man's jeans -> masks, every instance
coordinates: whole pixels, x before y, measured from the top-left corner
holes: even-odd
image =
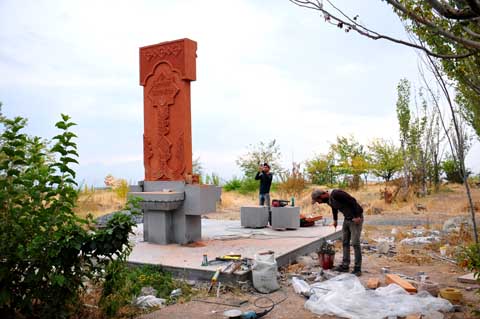
[[[261,194],[260,192],[259,197],[259,205],[263,206],[267,206],[270,212],[270,197],[269,193]]]
[[[355,267],[361,269],[362,260],[362,256],[360,244],[360,237],[362,229],[363,220],[358,224],[350,220],[344,220],[342,228],[343,234],[343,239],[342,237],[343,245],[343,266],[348,267],[350,263],[350,242],[354,249]]]

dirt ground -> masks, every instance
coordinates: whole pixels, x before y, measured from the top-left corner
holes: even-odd
[[[410,276],[415,276],[420,270],[429,275],[429,280],[437,282],[443,287],[458,287],[462,292],[465,300],[463,308],[467,310],[469,306],[478,303],[478,297],[474,297],[474,291],[468,291],[464,289],[473,285],[458,283],[456,277],[465,273],[464,271],[454,265],[436,261],[420,267],[416,265],[407,265],[400,263],[393,263],[389,258],[372,255],[364,255],[363,275],[359,278],[365,286],[368,278],[374,277],[381,278],[382,285],[384,285],[383,275],[380,271],[382,267],[389,266],[392,272],[398,272]],[[221,294],[221,298],[209,297],[199,297],[199,299],[215,302],[228,302],[233,299],[249,300],[243,307],[236,307],[193,301],[182,304],[176,304],[137,318],[141,319],[181,319],[185,318],[200,319],[224,319],[223,312],[230,309],[239,309],[243,311],[254,310],[258,312],[263,311],[253,305],[256,299],[265,295],[256,293],[240,293],[236,291]],[[288,280],[281,282],[282,286],[280,291],[275,292],[266,296],[276,302],[286,299],[275,307],[265,318],[285,319],[290,318],[303,318],[307,319],[314,318],[328,319],[337,317],[324,315],[320,316],[312,313],[304,308],[305,298],[295,293]],[[468,315],[468,311],[445,314],[445,318],[473,318]],[[337,254],[336,262],[340,261]],[[269,304],[265,302],[265,307]]]
[[[381,285],[385,285],[382,268],[387,268],[392,272],[414,277],[421,271],[428,275],[428,280],[439,284],[439,288],[450,287],[459,288],[464,298],[460,312],[445,314],[445,318],[471,318],[469,309],[473,306],[478,306],[479,297],[474,292],[475,285],[459,283],[456,278],[468,272],[448,261],[434,259],[430,256],[439,256],[439,246],[450,244],[447,255],[452,258],[456,246],[462,246],[473,238],[466,232],[442,237],[441,242],[425,245],[406,246],[398,244],[401,239],[412,237],[411,229],[422,229],[427,233],[433,230],[441,230],[445,220],[455,216],[468,216],[468,208],[466,198],[460,185],[447,185],[439,193],[419,199],[397,204],[386,204],[378,198],[382,186],[372,185],[354,194],[366,209],[366,223],[362,234],[363,246],[363,275],[359,278],[365,286],[368,278],[375,277],[380,279]],[[165,318],[193,318],[197,319],[208,318],[224,318],[223,313],[227,309],[254,310],[258,312],[262,310],[254,305],[256,299],[265,295],[251,291],[243,292],[236,287],[222,292],[219,298],[205,296],[204,290],[195,298],[223,303],[233,300],[249,300],[241,307],[237,307],[194,301],[172,305],[151,313],[137,317],[142,319]],[[281,290],[266,296],[276,302],[282,301],[264,318],[335,318],[337,317],[315,315],[304,308],[305,298],[294,293],[289,279],[281,281]],[[256,203],[256,195],[242,195],[235,193],[224,193],[218,211],[208,215],[208,218],[219,219],[239,219],[239,207]],[[312,207],[309,201],[310,189],[297,201],[301,206],[303,212],[308,212],[314,215],[320,214],[330,218],[330,210],[325,207]],[[394,236],[390,255],[382,255],[367,247],[376,245],[378,238],[387,238]],[[301,267],[292,266],[283,273],[285,279],[301,272]],[[477,209],[477,219],[480,205],[480,189],[474,189],[473,194]],[[336,243],[336,265],[341,261],[341,245]],[[320,270],[318,265],[308,271]],[[395,236],[391,233],[395,227]],[[264,306],[268,306],[264,299]]]

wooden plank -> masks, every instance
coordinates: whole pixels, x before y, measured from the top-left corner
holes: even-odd
[[[367,288],[371,289],[375,289],[379,287],[380,283],[380,279],[378,278],[369,278],[367,282]]]
[[[392,283],[396,284],[400,286],[408,292],[412,293],[416,293],[417,291],[417,289],[411,284],[405,280],[401,278],[397,275],[393,274],[386,274],[385,279],[386,283],[388,284],[392,284]]]
[[[473,284],[477,284],[480,282],[476,280],[474,276],[474,273],[470,273],[459,277],[457,277],[457,281],[462,283]]]

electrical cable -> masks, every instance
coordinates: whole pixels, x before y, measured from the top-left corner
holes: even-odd
[[[276,305],[278,305],[288,299],[288,296],[286,292],[282,290],[279,291],[284,294],[284,298],[279,301],[275,302],[274,300],[269,297],[265,296],[261,296],[256,298],[253,303],[254,306],[261,309],[267,309],[261,313],[259,313],[260,317],[264,316],[273,310]],[[264,306],[260,305],[257,303],[261,300],[266,300],[272,303],[270,304],[272,305]]]

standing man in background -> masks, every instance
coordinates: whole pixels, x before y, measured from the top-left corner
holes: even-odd
[[[259,169],[255,177],[255,180],[260,180],[259,199],[259,205],[265,206],[265,202],[268,209],[270,212],[270,194],[269,194],[273,177],[273,175],[270,171],[270,167],[267,163],[263,163],[265,164],[259,166]]]
[[[316,189],[311,193],[312,205],[316,203],[320,204],[324,203],[328,205],[332,208],[333,220],[333,225],[336,229],[338,218],[338,211],[342,212],[344,216],[344,220],[342,228],[343,235],[342,239],[343,245],[343,257],[342,264],[333,269],[340,272],[348,272],[350,263],[350,242],[354,249],[354,255],[355,261],[353,270],[351,273],[361,277],[362,252],[361,254],[360,238],[363,222],[363,209],[358,203],[356,199],[346,192],[339,189],[335,189],[330,192],[325,190]]]

